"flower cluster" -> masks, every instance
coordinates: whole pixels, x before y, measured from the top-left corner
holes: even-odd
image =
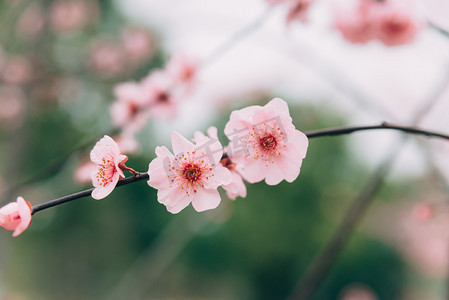
[[[172,137],[173,154],[165,147],[157,147],[156,152],[157,158],[150,163],[148,173],[150,178],[148,184],[152,187],[158,189],[158,201],[165,205],[170,212],[177,213],[191,202],[194,208],[198,211],[212,209],[218,206],[221,199],[216,189],[220,186],[225,189],[229,198],[234,199],[238,196],[246,197],[246,189],[243,179],[252,184],[263,180],[270,185],[275,185],[284,180],[291,182],[298,177],[303,158],[305,157],[308,145],[308,139],[303,133],[295,129],[290,116],[287,104],[281,99],[275,98],[265,106],[252,106],[233,112],[225,128],[225,133],[230,141],[224,152],[220,143],[217,138],[217,130],[214,126],[208,129],[208,137],[199,132],[195,133],[194,143],[187,140],[175,132]]]
[[[171,57],[164,69],[158,69],[153,71],[139,82],[127,82],[119,84],[115,87],[114,93],[116,97],[116,101],[112,105],[110,111],[113,124],[122,129],[122,135],[127,136],[132,136],[143,128],[149,118],[172,118],[176,116],[179,103],[189,95],[195,83],[196,75],[199,66],[198,62],[179,54]]]
[[[172,135],[172,152],[165,146],[155,147],[156,158],[150,162],[148,172],[148,185],[156,189],[158,201],[166,206],[168,211],[175,214],[179,212],[191,203],[194,209],[199,212],[216,208],[221,201],[219,187],[223,188],[230,199],[235,200],[237,196],[246,197],[247,192],[244,180],[250,183],[264,181],[270,185],[275,185],[284,180],[291,183],[299,176],[302,161],[306,155],[308,144],[307,136],[295,128],[286,102],[277,97],[264,106],[251,106],[232,112],[229,121],[225,127],[225,134],[231,142],[224,148],[218,139],[217,129],[211,126],[207,131],[207,135],[196,131],[193,140],[188,140],[175,131]],[[110,137],[106,135],[95,144],[90,154],[90,158],[95,167],[91,174],[91,178],[94,188],[91,195],[95,200],[103,199],[113,191],[120,179],[125,178],[124,171],[130,171],[136,178],[143,175],[126,166],[128,157],[121,152],[118,144]],[[16,203],[11,203],[0,209],[0,226],[13,231],[15,237],[28,227],[31,221],[32,206],[19,197]],[[184,80],[186,74],[180,74],[179,80]]]
[[[338,11],[335,17],[334,24],[336,29],[340,31],[345,39],[351,42],[363,44],[373,40],[378,40],[388,46],[396,46],[406,44],[412,42],[415,38],[421,26],[420,22],[414,14],[407,8],[396,3],[389,1],[359,0],[356,6],[348,11]]]

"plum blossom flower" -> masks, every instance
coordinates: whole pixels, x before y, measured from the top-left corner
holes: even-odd
[[[279,183],[283,180],[290,182],[294,181],[299,175],[302,161],[306,154],[308,146],[308,140],[305,134],[296,129],[292,122],[286,101],[276,97],[263,107],[259,106],[251,106],[231,113],[230,120],[225,127],[225,133],[230,140],[230,144],[227,148],[229,158],[241,166],[239,170],[245,180],[251,183],[262,181],[264,179],[267,184],[271,185],[275,185]]]
[[[166,70],[174,80],[178,83],[188,84],[192,84],[196,76],[196,74],[199,68],[199,62],[196,61],[182,54],[176,54],[171,57],[166,66]]]
[[[125,178],[122,169],[128,169],[124,164],[128,159],[126,155],[121,154],[120,150],[116,142],[109,136],[105,135],[101,140],[97,142],[90,154],[91,161],[96,164],[96,170],[90,175],[95,188],[92,193],[92,197],[98,200],[104,198],[112,192],[120,178]]]
[[[178,111],[178,105],[181,99],[175,91],[176,83],[171,75],[163,70],[158,70],[151,73],[143,79],[141,83],[146,95],[148,104],[148,111],[151,116],[161,118],[171,118],[175,117]]]
[[[179,212],[191,203],[194,209],[199,212],[216,208],[219,204],[221,200],[217,187],[231,182],[231,175],[229,170],[218,163],[224,151],[219,141],[205,137],[201,139],[201,143],[194,144],[183,137],[177,132],[173,132],[172,137],[172,144],[174,156],[165,146],[155,148],[157,157],[149,164],[149,177],[148,184],[152,187],[158,189],[158,201],[166,206],[167,210],[173,214]]]
[[[288,24],[292,22],[293,21],[297,20],[303,23],[306,23],[308,19],[308,15],[307,15],[309,7],[313,2],[315,0],[290,0],[289,3],[290,7],[286,18]]]
[[[388,46],[396,46],[406,44],[412,42],[415,38],[421,26],[417,19],[407,8],[396,5],[391,5],[383,4],[376,12],[374,20],[376,31],[376,38],[384,44]]]
[[[358,6],[354,7],[347,11],[337,11],[335,15],[334,23],[334,27],[340,32],[347,41],[354,43],[364,44],[374,39],[375,35],[375,28],[373,22],[373,6],[377,4],[370,0],[362,0],[358,2]]]
[[[149,59],[153,56],[156,48],[154,39],[147,30],[137,27],[127,27],[123,32],[121,36],[121,40],[124,49],[127,55],[127,58],[131,63],[136,64]]]
[[[337,12],[334,22],[335,28],[340,31],[345,39],[354,43],[365,43],[376,39],[388,46],[398,46],[412,42],[415,38],[421,26],[420,22],[412,12],[408,8],[389,2],[378,2],[371,0],[360,0],[357,6],[350,11],[342,12]]]
[[[117,99],[110,108],[113,125],[122,127],[131,123],[138,121],[137,115],[143,111],[146,107],[147,103],[145,95],[145,91],[141,85],[137,83],[133,82],[127,82],[116,85],[114,89],[114,93]]]
[[[79,30],[86,26],[87,24],[92,23],[97,19],[98,11],[98,7],[96,1],[70,0],[59,0],[54,2],[53,2],[50,8],[50,23],[52,30],[58,33],[64,33],[75,30]]]
[[[232,180],[231,183],[222,185],[223,189],[225,189],[227,195],[231,200],[235,200],[238,196],[242,197],[246,197],[247,193],[246,187],[244,183],[241,175],[238,170],[240,166],[230,160],[230,159],[227,155],[221,159],[219,163],[230,171],[232,176]],[[205,143],[204,139],[210,138],[213,139],[218,140],[217,128],[212,126],[207,129],[208,138],[202,132],[196,131],[194,137],[194,142],[198,144],[201,143]]]
[[[18,197],[16,202],[12,202],[0,208],[0,226],[8,230],[13,230],[13,236],[15,237],[19,235],[28,228],[31,223],[32,219],[31,214],[32,210],[32,206],[29,202],[24,200],[22,197]]]

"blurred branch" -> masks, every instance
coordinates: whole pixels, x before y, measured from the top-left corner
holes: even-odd
[[[382,185],[386,176],[391,168],[394,160],[399,154],[402,144],[396,147],[376,170],[367,181],[362,190],[352,203],[343,220],[322,251],[317,255],[296,286],[289,299],[294,300],[303,300],[310,299],[326,277],[352,233],[372,202],[372,201]]]
[[[203,66],[211,63],[226,52],[230,48],[235,45],[239,43],[242,39],[246,37],[260,27],[268,18],[273,10],[271,9],[270,5],[259,17],[239,30],[222,44],[215,49],[211,54],[204,59]]]
[[[125,299],[134,300],[145,299],[146,293],[153,288],[157,280],[163,273],[179,255],[189,242],[203,229],[210,223],[206,218],[200,218],[196,215],[188,215],[188,220],[179,215],[171,221],[147,249],[143,251],[130,267],[111,291],[103,298],[112,300],[117,299]]]
[[[445,139],[449,139],[449,135],[441,133],[424,130],[415,127],[403,126],[396,125],[386,122],[384,122],[379,125],[369,126],[347,127],[326,129],[322,130],[310,131],[305,133],[308,138],[312,138],[326,136],[333,136],[353,133],[353,132],[370,130],[385,129],[396,130],[412,134],[422,135],[430,137],[437,137]]]
[[[428,23],[430,27],[446,37],[447,38],[449,38],[449,31],[437,25],[433,22],[432,21],[428,21]]]

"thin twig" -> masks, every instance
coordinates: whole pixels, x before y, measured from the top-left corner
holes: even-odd
[[[322,250],[316,257],[311,264],[296,286],[289,299],[293,300],[305,300],[310,298],[316,291],[326,277],[337,258],[359,222],[369,207],[384,181],[385,176],[387,175],[393,164],[393,162],[399,153],[402,146],[402,140],[401,144],[397,146],[376,170],[368,180],[359,195],[352,203],[350,208],[345,214],[344,218],[330,240]]]
[[[446,37],[447,38],[449,38],[449,31],[435,24],[434,22],[428,21],[428,23],[430,27]]]
[[[86,190],[66,196],[55,199],[32,207],[32,215],[39,211],[59,205],[65,203],[78,199],[90,196],[94,188]],[[117,187],[144,180],[149,178],[148,173],[139,173],[137,175],[120,180],[117,184]]]

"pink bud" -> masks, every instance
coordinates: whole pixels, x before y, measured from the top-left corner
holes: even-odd
[[[31,214],[32,210],[32,206],[29,202],[24,200],[22,197],[18,197],[16,202],[12,202],[0,208],[0,226],[5,228],[5,229],[14,231],[13,236],[15,237],[19,235],[28,228],[31,223],[32,219]]]

